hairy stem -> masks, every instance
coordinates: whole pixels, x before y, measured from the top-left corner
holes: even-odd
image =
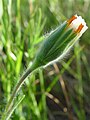
[[[7,117],[10,112],[10,111],[12,108],[15,98],[17,94],[20,89],[20,88],[24,82],[26,77],[31,73],[38,67],[37,63],[34,63],[31,67],[27,69],[25,73],[23,74],[18,82],[15,87],[9,100],[6,106],[6,108],[1,120],[6,120],[10,119],[8,118]]]

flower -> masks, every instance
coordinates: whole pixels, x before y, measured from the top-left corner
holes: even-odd
[[[42,66],[46,67],[47,66],[54,63],[54,62],[58,62],[57,61],[62,59],[73,46],[79,39],[82,35],[88,28],[86,25],[85,21],[84,20],[81,16],[75,15],[68,20],[63,23],[59,26],[52,32],[51,33],[48,37],[46,37],[39,50],[37,54],[36,55],[34,62],[35,66],[39,67]]]

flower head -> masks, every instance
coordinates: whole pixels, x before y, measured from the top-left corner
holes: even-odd
[[[68,20],[63,23],[52,32],[51,33],[44,41],[35,58],[35,63],[36,61],[38,65],[36,66],[40,65],[38,66],[46,66],[55,62],[62,59],[67,53],[71,48],[77,41],[81,36],[88,28],[86,25],[86,24],[84,20],[81,16],[74,15],[73,17],[72,17]]]

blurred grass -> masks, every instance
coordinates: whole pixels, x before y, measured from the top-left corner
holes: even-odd
[[[0,0],[0,116],[1,116],[7,102],[10,97],[11,92],[21,74],[22,74],[28,65],[32,64],[33,59],[38,48],[41,42],[45,36],[45,34],[48,35],[48,32],[55,28],[59,24],[68,18],[75,14],[81,15],[85,20],[88,25],[89,29],[82,37],[79,44],[77,43],[73,51],[62,62],[57,64],[60,74],[56,72],[58,71],[52,65],[45,70],[39,70],[36,75],[34,73],[29,79],[28,77],[22,89],[19,93],[15,102],[18,106],[11,118],[13,120],[40,120],[45,119],[43,120],[51,119],[49,120],[71,119],[68,113],[72,113],[72,120],[90,120],[90,87],[89,89],[90,82],[90,47],[89,49],[90,43],[90,15],[89,17],[90,11],[90,1],[88,0],[43,0],[17,0],[13,2],[13,0]],[[61,76],[66,88],[69,101],[69,105],[67,102],[66,97],[63,91],[63,85],[58,82]],[[23,97],[25,94],[25,98],[21,101]],[[18,105],[18,102],[19,100],[20,104]],[[46,94],[49,93],[51,94]]]

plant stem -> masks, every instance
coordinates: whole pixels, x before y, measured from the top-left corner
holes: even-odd
[[[16,85],[9,100],[6,106],[6,108],[1,120],[7,120],[10,118],[7,119],[7,116],[11,109],[12,109],[13,103],[17,94],[20,89],[20,88],[24,82],[26,77],[36,69],[38,65],[36,64],[38,63],[34,63],[31,67],[26,70],[26,71],[21,77],[19,81]]]

